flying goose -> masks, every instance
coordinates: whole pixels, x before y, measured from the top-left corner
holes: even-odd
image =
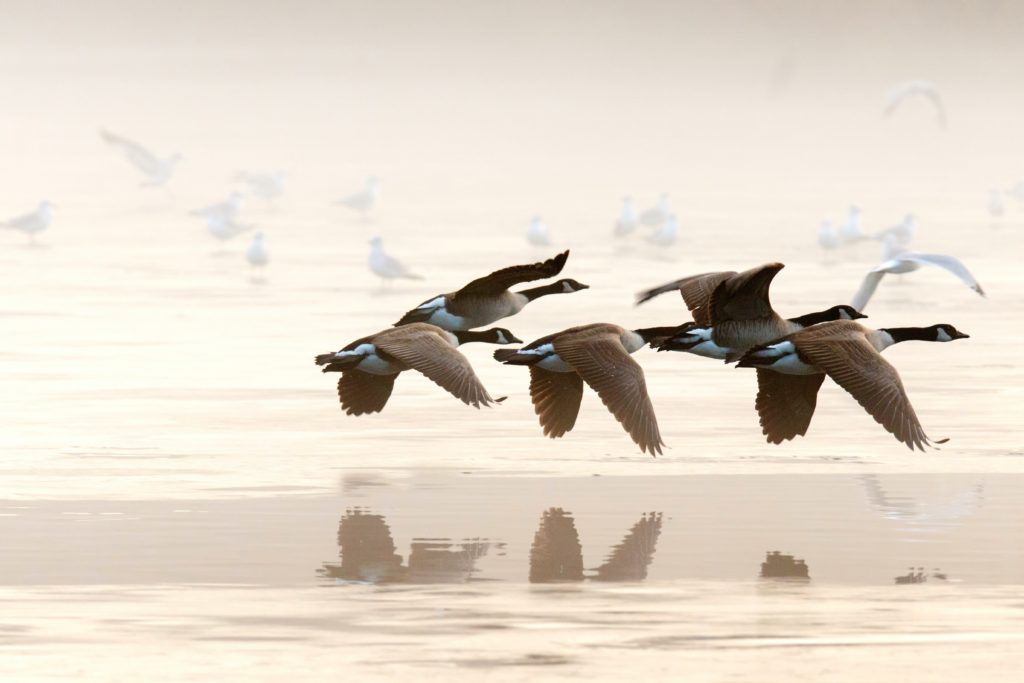
[[[162,159],[136,142],[101,129],[100,136],[105,143],[121,152],[126,159],[149,180],[143,183],[142,187],[162,187],[170,180],[177,165],[182,158],[178,153]]]
[[[767,342],[811,325],[831,320],[849,320],[865,317],[850,306],[842,305],[791,319],[784,319],[772,308],[769,298],[769,290],[772,280],[785,265],[780,263],[769,263],[740,273],[729,271],[706,273],[687,277],[637,294],[637,305],[666,292],[679,290],[695,321],[673,328],[671,334],[653,338],[651,346],[661,351],[681,351],[723,360],[755,345]]]
[[[750,349],[740,359],[738,367],[757,367],[759,389],[755,405],[759,414],[762,430],[768,441],[777,444],[806,433],[815,409],[817,394],[826,374],[851,394],[876,421],[912,450],[932,444],[920,425],[896,369],[879,354],[890,345],[910,340],[946,342],[969,337],[949,324],[872,330],[852,321],[834,321],[819,324]]]
[[[889,118],[904,101],[912,97],[924,97],[930,101],[935,110],[940,127],[946,128],[946,115],[942,100],[938,91],[931,82],[924,80],[914,80],[898,84],[890,92],[882,115]]]
[[[405,314],[395,325],[403,325],[415,322],[426,322],[451,331],[466,330],[484,326],[519,312],[530,302],[547,295],[577,292],[590,287],[571,279],[562,279],[547,285],[514,292],[509,291],[509,287],[520,283],[553,277],[561,272],[569,255],[568,250],[550,259],[532,264],[507,267],[475,280],[455,292],[443,293],[429,299]]]
[[[385,282],[397,279],[407,279],[422,280],[422,276],[412,273],[407,267],[395,258],[384,251],[381,238],[377,236],[370,240],[371,249],[368,260],[370,270]]]
[[[945,269],[958,277],[975,292],[984,297],[984,292],[981,286],[963,263],[952,256],[905,251],[898,251],[893,257],[880,264],[868,272],[850,304],[856,309],[862,311],[886,274],[903,274],[915,271],[924,266],[933,266]]]
[[[638,217],[631,196],[625,196],[623,200],[622,208],[615,224],[614,233],[614,237],[622,237],[631,233],[636,229],[638,222]]]
[[[19,231],[28,235],[31,244],[35,244],[35,235],[47,229],[52,222],[54,205],[44,199],[34,211],[5,221],[0,221],[0,227]]]
[[[449,332],[425,323],[414,323],[403,326],[390,328],[350,343],[340,351],[317,355],[315,361],[325,372],[342,372],[337,389],[342,408],[348,415],[359,415],[381,411],[389,400],[397,374],[409,369],[415,369],[463,402],[476,408],[503,400],[492,399],[475,374],[467,358],[455,349],[462,343],[481,342],[497,344],[523,343],[506,328],[494,328],[482,331],[467,331]]]
[[[495,359],[505,364],[529,366],[531,397],[545,435],[554,438],[561,437],[575,425],[583,393],[584,381],[597,392],[604,404],[621,424],[641,450],[656,455],[661,453],[663,445],[653,407],[649,398],[642,368],[629,356],[656,335],[664,335],[673,328],[658,328],[627,330],[614,324],[597,323],[571,328],[539,339],[519,349],[499,349],[494,354]]]
[[[347,196],[335,202],[335,205],[344,206],[360,213],[365,216],[375,207],[379,200],[381,193],[380,182],[375,176],[367,177],[364,189],[360,191]]]

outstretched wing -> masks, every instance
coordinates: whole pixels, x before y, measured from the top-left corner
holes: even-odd
[[[960,260],[952,256],[912,252],[906,252],[899,255],[898,259],[911,261],[924,265],[942,268],[955,275],[965,284],[980,295],[985,296],[984,292],[974,276]]]
[[[852,300],[850,305],[855,309],[862,312],[867,303],[873,295],[882,279],[887,274],[885,268],[889,262],[886,262],[868,272],[865,277],[860,287]]]
[[[530,393],[534,408],[546,436],[557,438],[562,436],[574,427],[580,407],[583,391],[583,382],[579,374],[572,372],[553,372],[533,365],[529,367],[531,377]]]
[[[478,408],[482,405],[488,405],[494,402],[475,374],[467,358],[434,332],[427,330],[408,333],[408,325],[391,329],[402,334],[382,335],[376,339],[376,347],[421,373],[463,402]]]
[[[105,130],[101,130],[100,134],[104,142],[118,148],[133,165],[147,175],[156,175],[160,173],[161,162],[154,154],[136,142],[120,136],[115,135]]]
[[[380,412],[386,404],[392,392],[395,380],[398,375],[376,375],[354,370],[343,372],[338,382],[338,393],[342,409],[349,415],[359,415]]]
[[[561,272],[569,255],[568,250],[546,260],[532,264],[512,266],[495,271],[488,275],[472,281],[455,293],[454,298],[457,299],[461,296],[483,296],[500,294],[516,284],[553,277]]]
[[[638,293],[636,302],[637,306],[665,292],[679,291],[688,309],[694,317],[694,321],[701,325],[710,325],[710,318],[709,305],[711,297],[717,286],[724,281],[738,274],[734,271],[721,271],[690,276]]]
[[[710,315],[710,324],[715,325],[728,321],[747,321],[771,317],[774,313],[770,302],[769,291],[772,280],[785,265],[781,263],[771,263],[742,272],[720,283],[713,292],[709,301]]]
[[[802,375],[792,375],[780,373],[766,368],[757,368],[758,387],[759,387],[755,405],[763,432],[769,442],[777,444],[795,437],[805,435],[815,410],[818,391],[825,378],[826,374]]]

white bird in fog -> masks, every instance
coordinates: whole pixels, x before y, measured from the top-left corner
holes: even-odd
[[[917,227],[916,217],[912,214],[907,213],[901,223],[889,227],[874,234],[873,238],[884,243],[888,242],[897,247],[904,247],[911,242],[916,233]]]
[[[882,115],[889,118],[901,105],[906,100],[913,97],[925,97],[935,109],[940,127],[946,128],[946,116],[942,100],[937,89],[931,82],[924,80],[913,80],[896,85],[890,92]]]
[[[29,236],[31,244],[35,244],[35,235],[47,229],[52,222],[54,205],[44,199],[34,211],[5,221],[0,222],[0,227],[20,231]]]
[[[861,226],[861,211],[859,207],[854,204],[849,207],[847,219],[840,229],[840,237],[844,243],[851,243],[864,240],[865,236]]]
[[[649,208],[642,212],[639,219],[644,225],[653,226],[657,226],[666,221],[672,213],[667,193],[662,193],[659,198],[658,203],[653,207]]]
[[[403,264],[383,250],[382,240],[379,236],[373,238],[370,242],[371,248],[368,263],[371,271],[381,278],[383,282],[389,282],[395,279],[412,279],[419,280],[423,277],[413,273]]]
[[[215,217],[229,223],[233,222],[237,220],[243,197],[241,193],[233,190],[225,200],[191,212],[193,215],[204,216],[208,218]]]
[[[1005,208],[1001,192],[994,188],[990,193],[988,204],[988,210],[991,216],[997,218],[1002,216],[1005,212]]]
[[[218,213],[211,213],[206,215],[207,227],[208,232],[214,237],[222,241],[226,241],[231,239],[244,232],[251,230],[254,226],[250,224],[240,224],[235,220]]]
[[[262,232],[257,232],[253,237],[253,239],[246,251],[246,259],[253,267],[261,268],[267,265],[268,261],[268,253],[265,242],[264,235]]]
[[[1013,197],[1016,201],[1024,201],[1024,180],[1020,180],[1006,191],[1006,194]]]
[[[818,231],[818,242],[820,247],[827,251],[831,251],[840,247],[841,243],[839,235],[837,231],[830,220],[826,219],[821,222]]]
[[[366,179],[366,183],[364,189],[358,192],[354,193],[335,202],[336,205],[344,206],[354,210],[364,215],[368,214],[375,207],[379,200],[381,192],[380,181],[375,177],[371,176]]]
[[[656,228],[647,238],[648,242],[655,245],[665,247],[673,245],[676,241],[678,237],[679,227],[677,217],[673,214],[669,214],[661,225]]]
[[[631,233],[636,229],[638,222],[638,217],[631,196],[626,196],[623,200],[623,205],[615,225],[614,236],[621,237]]]
[[[924,266],[932,266],[942,268],[955,275],[974,291],[984,297],[984,292],[981,286],[962,262],[952,256],[904,251],[892,258],[878,265],[867,273],[858,292],[854,295],[851,305],[859,311],[863,310],[883,278],[887,274],[903,274],[915,271]]]
[[[174,154],[165,158],[161,158],[134,141],[115,135],[101,128],[100,135],[103,141],[113,148],[118,150],[134,167],[147,177],[148,181],[142,184],[143,187],[162,187],[170,180],[178,163],[181,159],[181,154]]]
[[[546,226],[539,216],[534,216],[531,220],[527,230],[527,239],[532,245],[539,246],[551,245],[551,240]]]
[[[277,170],[269,173],[265,173],[241,171],[237,172],[234,177],[235,181],[247,185],[251,193],[269,202],[283,194],[287,174],[283,171]]]

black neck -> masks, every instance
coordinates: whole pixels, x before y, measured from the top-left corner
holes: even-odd
[[[790,318],[789,321],[805,327],[825,322],[837,320],[835,311],[831,309],[826,310],[807,314],[798,317]]]
[[[545,295],[566,293],[563,283],[559,282],[555,282],[548,285],[523,290],[517,293],[527,297],[528,301],[532,301]]]
[[[457,338],[460,344],[475,342],[487,342],[492,343],[496,341],[494,332],[490,330],[478,331],[471,330],[467,331],[458,331],[452,332]]]
[[[901,327],[899,328],[881,328],[877,331],[888,333],[896,343],[912,340],[925,341],[936,341],[936,334],[934,328],[910,327]]]
[[[679,326],[643,328],[633,330],[633,332],[641,336],[646,344],[653,341],[670,337],[679,329]]]

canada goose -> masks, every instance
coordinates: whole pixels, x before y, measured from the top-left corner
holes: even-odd
[[[665,222],[672,213],[667,193],[662,193],[659,197],[658,203],[654,206],[643,211],[640,215],[639,219],[642,224],[649,226],[657,226]]]
[[[422,280],[422,276],[412,273],[407,267],[395,258],[384,251],[381,238],[377,236],[370,240],[371,249],[368,260],[370,270],[386,283],[395,279],[407,279]]]
[[[548,260],[532,264],[507,267],[470,282],[458,291],[440,294],[429,299],[407,313],[397,322],[396,326],[416,322],[426,322],[451,331],[471,329],[489,324],[499,319],[516,314],[530,302],[545,295],[577,292],[590,287],[571,279],[562,279],[551,284],[515,292],[508,291],[512,285],[552,277],[560,273],[569,255],[568,250]]]
[[[253,267],[261,268],[267,265],[268,261],[268,253],[265,242],[263,232],[257,232],[254,236],[252,241],[246,251],[246,259]]]
[[[54,205],[44,199],[34,211],[5,221],[0,221],[0,227],[19,231],[28,235],[31,244],[35,244],[35,235],[47,229],[52,222]]]
[[[946,128],[946,115],[941,97],[937,89],[931,82],[924,80],[913,80],[896,85],[890,92],[883,113],[884,118],[892,115],[906,99],[913,97],[924,97],[928,99],[936,111],[938,122],[941,128]]]
[[[850,304],[856,309],[862,311],[886,274],[903,274],[915,271],[924,266],[933,266],[945,269],[958,277],[975,292],[984,297],[984,290],[962,262],[952,256],[904,251],[898,251],[896,255],[880,264],[868,272]]]
[[[174,154],[166,158],[159,158],[152,152],[136,142],[101,129],[100,136],[105,143],[117,150],[140,172],[148,178],[147,182],[143,183],[142,187],[162,187],[170,180],[178,163],[181,159],[181,154]]]
[[[527,241],[534,246],[546,246],[551,244],[551,240],[546,226],[539,216],[534,216],[531,220],[527,230]]]
[[[661,351],[681,351],[723,360],[752,346],[772,340],[811,325],[830,320],[849,320],[865,317],[849,306],[842,305],[791,319],[783,319],[772,307],[768,296],[771,281],[784,266],[780,263],[770,263],[739,273],[732,271],[706,273],[687,277],[637,294],[637,305],[666,292],[679,290],[695,321],[676,327],[669,335],[653,338],[651,345]]]
[[[755,406],[759,414],[762,430],[770,442],[777,443],[805,434],[815,409],[817,394],[826,374],[851,394],[877,422],[912,450],[916,447],[923,451],[931,442],[923,430],[905,392],[897,370],[880,355],[881,351],[894,344],[911,340],[934,342],[947,342],[969,337],[949,324],[872,330],[852,321],[833,321],[813,326],[748,350],[739,361],[738,367],[757,367],[759,389]]]
[[[349,195],[335,202],[335,205],[343,206],[358,212],[365,217],[370,211],[374,209],[380,199],[381,193],[381,184],[378,178],[372,176],[367,178],[364,189],[358,192]]]
[[[449,332],[425,323],[414,324],[391,328],[357,340],[336,352],[317,355],[315,361],[325,372],[342,372],[337,389],[342,409],[351,416],[381,411],[389,399],[397,374],[409,369],[415,369],[465,403],[478,408],[501,400],[492,399],[475,374],[467,358],[455,349],[462,343],[476,342],[499,344],[522,343],[506,328],[494,328],[482,331],[467,331]]]
[[[638,217],[633,202],[632,197],[627,196],[623,198],[622,210],[615,224],[614,233],[615,237],[622,237],[633,232],[636,228],[638,223]]]
[[[499,349],[494,354],[495,359],[505,364],[530,366],[530,389],[531,397],[545,435],[554,438],[561,437],[575,425],[583,393],[583,381],[596,391],[605,405],[643,451],[656,455],[661,453],[663,445],[653,407],[649,398],[642,368],[629,355],[642,347],[655,335],[664,335],[673,328],[659,328],[628,330],[614,324],[596,323],[571,328],[539,339],[519,349]]]

